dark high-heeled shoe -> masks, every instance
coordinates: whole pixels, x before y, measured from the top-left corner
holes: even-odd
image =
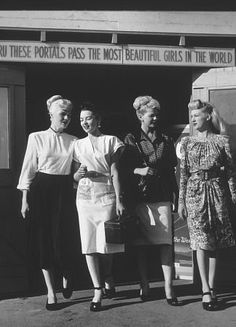
[[[109,299],[111,299],[115,297],[116,293],[115,287],[110,288],[112,289],[105,288],[104,291],[104,296]]]
[[[204,310],[209,311],[214,311],[216,307],[213,301],[212,300],[208,302],[202,302],[202,306]],[[210,295],[211,297],[211,292],[204,292],[203,294],[202,292],[202,297],[205,295]]]
[[[144,291],[143,290],[141,287],[139,295],[141,300],[144,302],[148,301],[150,298],[149,290],[146,294],[142,292]]]
[[[212,301],[215,305],[218,301],[218,300],[215,289],[214,288],[210,288],[211,295]]]
[[[178,306],[179,304],[177,297],[172,297],[174,298],[166,298],[167,303],[172,306]]]
[[[55,299],[55,303],[48,303],[48,298],[45,306],[48,311],[53,311],[57,310],[57,299]]]
[[[69,299],[72,295],[73,291],[71,287],[65,287],[67,288],[63,288],[62,292],[63,296],[65,299]]]
[[[101,301],[95,302],[93,300],[90,304],[90,311],[95,312],[100,311],[102,307],[101,305]],[[102,287],[94,287],[95,290],[102,290]]]
[[[73,291],[72,286],[72,282],[71,277],[68,277],[67,280],[67,286],[65,287],[63,287],[62,292],[62,294],[65,299],[69,299],[72,295]],[[65,278],[64,276],[63,278]]]

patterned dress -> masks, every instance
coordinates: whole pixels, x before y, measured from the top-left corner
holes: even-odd
[[[230,221],[230,216],[231,196],[234,200],[236,196],[236,175],[230,150],[228,137],[216,134],[213,134],[204,139],[200,139],[195,136],[182,138],[181,154],[182,152],[180,179],[180,188],[179,203],[186,203],[187,215],[187,219],[190,236],[190,245],[192,249],[214,250],[218,248],[226,248],[235,245],[235,242]],[[197,172],[202,172],[202,170],[215,171],[215,174],[208,178],[204,178]]]

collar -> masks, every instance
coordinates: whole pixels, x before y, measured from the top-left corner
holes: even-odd
[[[140,141],[148,141],[152,143],[161,142],[163,137],[163,134],[157,131],[156,133],[156,137],[154,141],[152,142],[146,133],[141,129],[140,131],[140,135],[139,137]]]
[[[55,135],[59,135],[63,134],[63,131],[59,132],[60,131],[56,131],[51,127],[49,127],[48,131]]]

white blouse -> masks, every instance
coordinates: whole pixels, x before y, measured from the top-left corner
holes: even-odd
[[[71,164],[73,159],[74,143],[77,139],[76,137],[65,133],[56,133],[49,128],[48,130],[31,133],[29,136],[25,155],[19,181],[17,188],[21,190],[25,189],[29,190],[30,185],[36,174],[38,172],[55,175],[69,175],[71,170]]]

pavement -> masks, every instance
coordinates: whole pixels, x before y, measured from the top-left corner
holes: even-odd
[[[72,297],[66,301],[58,291],[57,295],[59,304],[57,311],[49,311],[45,310],[46,295],[42,294],[28,297],[17,297],[7,298],[6,296],[0,300],[0,327],[7,327],[72,327],[153,327],[179,327],[236,327],[236,290],[235,286],[228,286],[218,290],[219,302],[219,310],[212,312],[208,312],[202,309],[200,292],[190,283],[184,284],[175,281],[175,290],[180,302],[180,306],[174,307],[167,304],[164,296],[163,283],[159,282],[151,283],[151,299],[146,302],[142,302],[138,296],[139,288],[138,284],[130,285],[116,286],[117,294],[114,299],[103,299],[102,304],[103,311],[97,312],[89,312],[89,306],[94,290],[80,290],[74,291]]]

